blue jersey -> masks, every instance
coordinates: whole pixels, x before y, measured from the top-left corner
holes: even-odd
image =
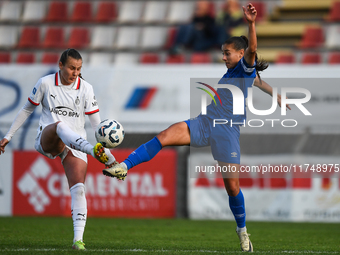
[[[236,86],[242,90],[245,100],[247,97],[247,89],[253,85],[256,76],[255,63],[254,66],[249,66],[246,62],[243,57],[234,68],[228,69],[226,74],[220,79],[219,84],[231,84]],[[221,99],[223,105],[218,104],[216,105],[212,103],[207,106],[207,116],[213,119],[224,119],[231,120],[234,122],[243,122],[246,118],[246,104],[244,100],[244,115],[233,115],[233,98],[232,94],[229,89],[224,89],[218,88],[217,92]],[[219,101],[216,95],[215,96],[216,103]]]

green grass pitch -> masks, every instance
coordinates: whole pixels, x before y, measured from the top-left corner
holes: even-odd
[[[230,221],[199,221],[180,219],[148,219],[88,218],[84,239],[87,249],[84,254],[200,254],[241,254],[239,243],[235,230],[235,223]],[[254,248],[254,253],[263,254],[340,254],[340,224],[298,223],[248,222],[247,226]],[[71,249],[73,235],[71,218],[53,217],[0,217],[0,254],[70,254],[81,253]]]

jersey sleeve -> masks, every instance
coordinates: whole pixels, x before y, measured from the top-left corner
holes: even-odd
[[[95,97],[94,92],[92,86],[87,90],[85,104],[85,114],[88,115],[98,112],[99,112],[99,109],[97,101]]]
[[[88,115],[93,131],[94,129],[94,132],[101,121],[99,112],[98,112]]]
[[[253,66],[250,66],[245,60],[243,56],[242,59],[240,61],[242,67],[245,73],[250,74],[255,71],[256,61]]]
[[[44,88],[42,79],[39,79],[35,86],[34,87],[28,99],[33,105],[38,106],[41,102],[43,98],[44,92]]]
[[[32,113],[35,110],[36,106],[32,104],[27,101],[26,103],[18,113],[15,118],[9,130],[4,138],[6,138],[9,142],[13,136],[16,132],[23,124]]]

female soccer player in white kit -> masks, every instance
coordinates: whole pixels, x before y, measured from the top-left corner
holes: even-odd
[[[87,155],[88,153],[107,166],[111,166],[115,161],[115,159],[107,148],[106,150],[99,142],[94,146],[89,143],[86,139],[85,122],[85,115],[88,115],[93,129],[95,129],[100,122],[100,118],[98,105],[94,95],[93,88],[89,83],[82,79],[80,73],[82,66],[82,58],[78,51],[74,49],[68,49],[62,53],[59,64],[59,72],[40,78],[33,90],[26,103],[17,115],[5,137],[0,142],[0,154],[5,152],[5,147],[9,142],[15,133],[40,103],[42,106],[42,114],[40,118],[38,130],[35,145],[35,149],[46,157],[53,159],[59,156],[63,165],[70,189],[71,197],[71,206],[74,229],[73,249],[84,250],[83,236],[87,215],[87,205],[85,195],[85,188],[84,184],[87,168]]]

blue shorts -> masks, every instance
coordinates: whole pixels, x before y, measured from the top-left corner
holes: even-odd
[[[208,117],[204,115],[200,115],[195,118],[191,119],[185,121],[188,126],[190,130],[190,140],[191,138],[190,146],[197,147],[211,146],[212,154],[215,160],[227,163],[240,164],[240,145],[239,140],[240,134],[239,125],[234,125],[231,127],[229,123],[227,124],[218,124],[213,127],[213,120]]]

